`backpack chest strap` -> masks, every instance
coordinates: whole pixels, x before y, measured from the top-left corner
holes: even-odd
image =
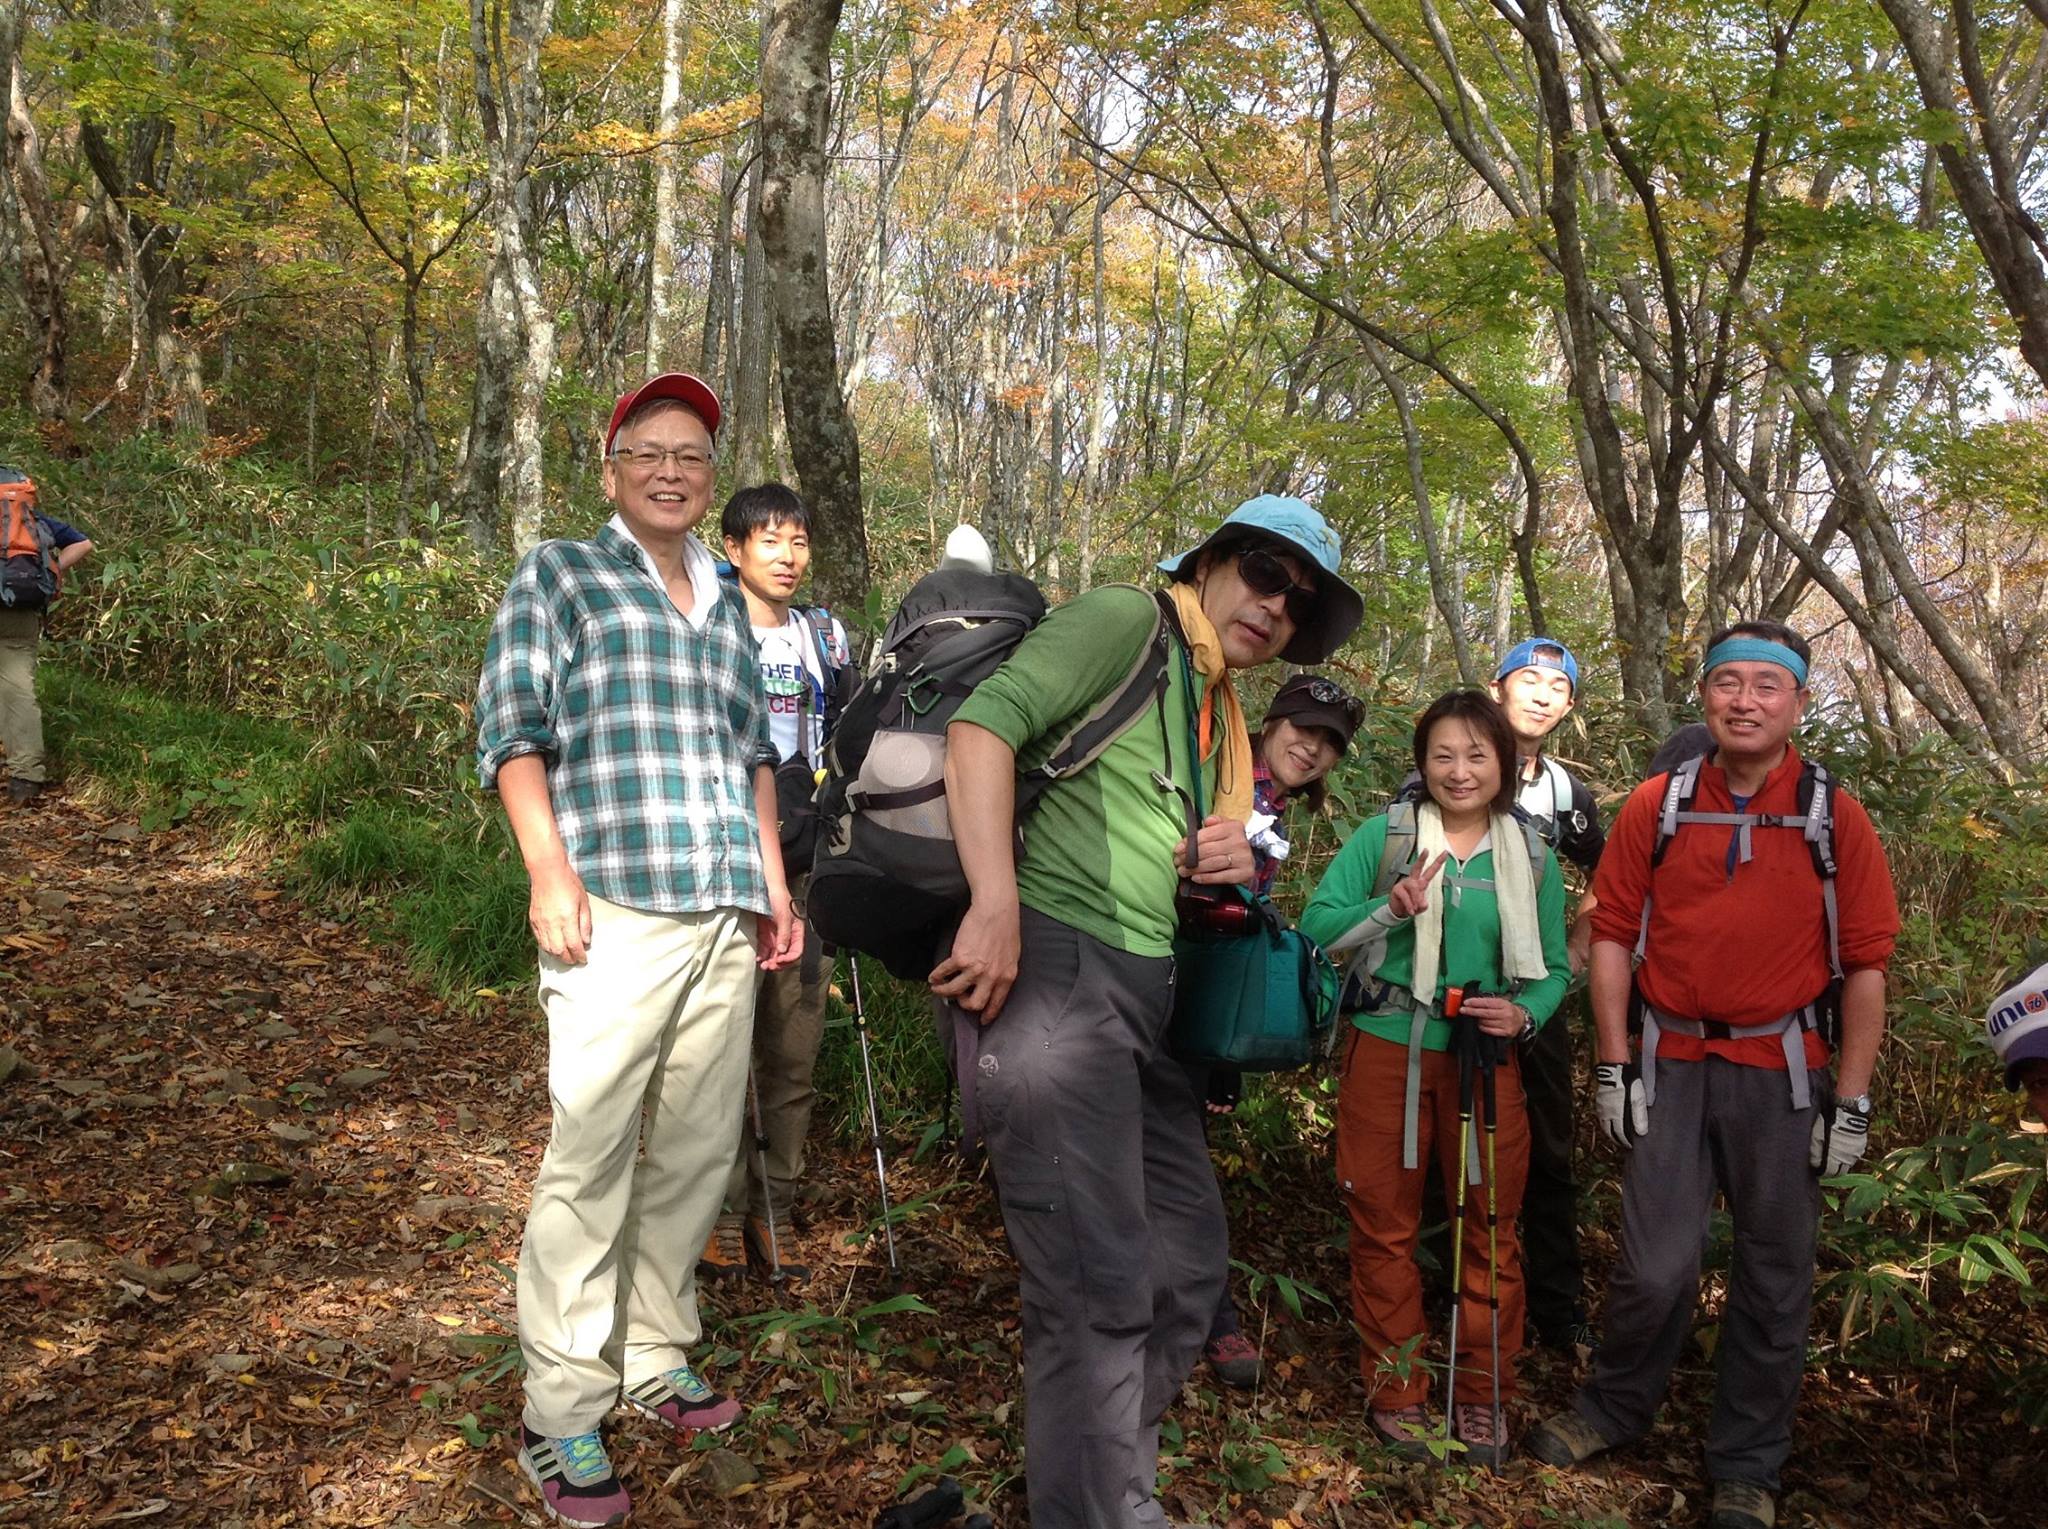
[[[1642,1026],[1640,1065],[1646,1105],[1654,1105],[1656,1061],[1661,1034],[1667,1032],[1708,1041],[1779,1036],[1787,1064],[1793,1110],[1806,1110],[1813,1103],[1807,1069],[1804,1035],[1820,1026],[1819,1003],[1809,1003],[1778,1018],[1755,1025],[1737,1026],[1719,1021],[1686,1018],[1665,1012],[1645,1001],[1641,1004]]]
[[[1491,877],[1472,877],[1446,872],[1440,875],[1441,884],[1451,890],[1451,906],[1460,906],[1462,902],[1462,893],[1467,890],[1493,892],[1496,885]]]
[[[1752,829],[1759,827],[1799,829],[1805,836],[1810,820],[1809,815],[1673,810],[1665,814],[1667,838],[1681,825],[1696,824],[1729,826],[1736,829],[1738,863],[1747,864],[1753,859]]]

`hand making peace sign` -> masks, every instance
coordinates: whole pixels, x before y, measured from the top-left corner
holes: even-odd
[[[1449,850],[1439,851],[1433,859],[1425,855],[1419,856],[1403,877],[1394,884],[1389,893],[1389,907],[1395,916],[1404,920],[1413,918],[1427,907],[1430,884],[1440,872],[1449,855]]]

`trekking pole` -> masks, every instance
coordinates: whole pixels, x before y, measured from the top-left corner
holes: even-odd
[[[873,1076],[869,1033],[860,986],[857,953],[849,948],[847,953],[854,1020],[862,1059],[867,1111],[892,1288],[901,1287],[901,1273],[893,1232],[893,1219],[886,1177],[885,1157]]]
[[[1493,1437],[1497,1452],[1504,1438],[1501,1392],[1499,1265],[1497,1230],[1497,1108],[1496,1073],[1504,1043],[1500,1037],[1479,1037],[1484,1132],[1486,1153],[1486,1207],[1488,1230],[1488,1298],[1491,1348]]]
[[[1445,994],[1445,1016],[1452,1026],[1451,1043],[1458,1057],[1459,1085],[1459,1128],[1452,1225],[1451,1313],[1448,1342],[1448,1374],[1444,1427],[1447,1446],[1453,1435],[1458,1357],[1458,1338],[1462,1305],[1462,1268],[1470,1133],[1473,1119],[1473,1057],[1471,1047],[1465,1040],[1459,1017],[1464,995],[1461,987],[1450,987]]]
[[[768,1142],[759,1101],[756,1073],[750,1064],[747,1077],[748,1099],[758,1168],[761,1181],[769,1248],[771,1283],[780,1283],[783,1278],[779,1255],[779,1242],[773,1205],[773,1194],[769,1179],[767,1158]]]

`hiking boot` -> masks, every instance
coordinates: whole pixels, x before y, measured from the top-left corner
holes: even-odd
[[[42,783],[16,777],[9,780],[7,790],[8,799],[11,805],[17,807],[25,807],[33,805],[42,793],[44,788]]]
[[[1495,1426],[1495,1411],[1491,1405],[1460,1405],[1455,1408],[1454,1435],[1465,1447],[1465,1459],[1471,1464],[1497,1473],[1511,1456],[1512,1449],[1503,1410],[1498,1433]]]
[[[1573,1410],[1567,1409],[1548,1418],[1524,1437],[1524,1453],[1544,1463],[1560,1467],[1571,1467],[1613,1447],[1613,1443]]]
[[[765,1277],[774,1280],[800,1283],[809,1278],[809,1267],[793,1260],[790,1222],[783,1216],[776,1217],[772,1246],[767,1219],[757,1216],[748,1216],[745,1221],[744,1236],[748,1263]]]
[[[523,1444],[517,1455],[518,1466],[539,1491],[548,1516],[579,1529],[600,1529],[625,1523],[630,1511],[630,1498],[612,1468],[597,1432],[565,1437],[545,1437],[521,1425]]]
[[[742,1277],[747,1273],[747,1257],[743,1233],[743,1217],[727,1213],[719,1216],[698,1262],[698,1277],[714,1281]]]
[[[741,1414],[740,1404],[710,1388],[686,1363],[625,1389],[623,1401],[684,1433],[717,1432],[729,1428]]]
[[[1234,1331],[1223,1335],[1210,1338],[1203,1348],[1203,1356],[1222,1383],[1236,1389],[1251,1389],[1258,1383],[1262,1369],[1261,1353],[1242,1333]]]
[[[1714,1482],[1708,1529],[1773,1529],[1776,1520],[1775,1495],[1765,1488],[1750,1482],[1729,1480]]]
[[[1388,1452],[1405,1459],[1428,1461],[1438,1458],[1427,1443],[1434,1431],[1426,1409],[1420,1403],[1390,1410],[1368,1409],[1368,1421],[1373,1434]]]

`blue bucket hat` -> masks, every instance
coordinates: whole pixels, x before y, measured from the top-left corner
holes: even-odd
[[[1522,669],[1531,667],[1564,673],[1575,698],[1579,683],[1579,666],[1576,659],[1564,644],[1552,638],[1537,636],[1525,640],[1512,648],[1499,664],[1494,677],[1497,682]]]
[[[1363,598],[1340,576],[1342,541],[1319,512],[1299,498],[1268,494],[1241,503],[1207,538],[1182,554],[1159,561],[1158,568],[1178,580],[1191,579],[1201,554],[1256,542],[1274,541],[1305,559],[1312,567],[1318,588],[1317,608],[1309,621],[1298,626],[1294,636],[1278,657],[1302,665],[1319,664],[1331,656],[1363,621]]]

